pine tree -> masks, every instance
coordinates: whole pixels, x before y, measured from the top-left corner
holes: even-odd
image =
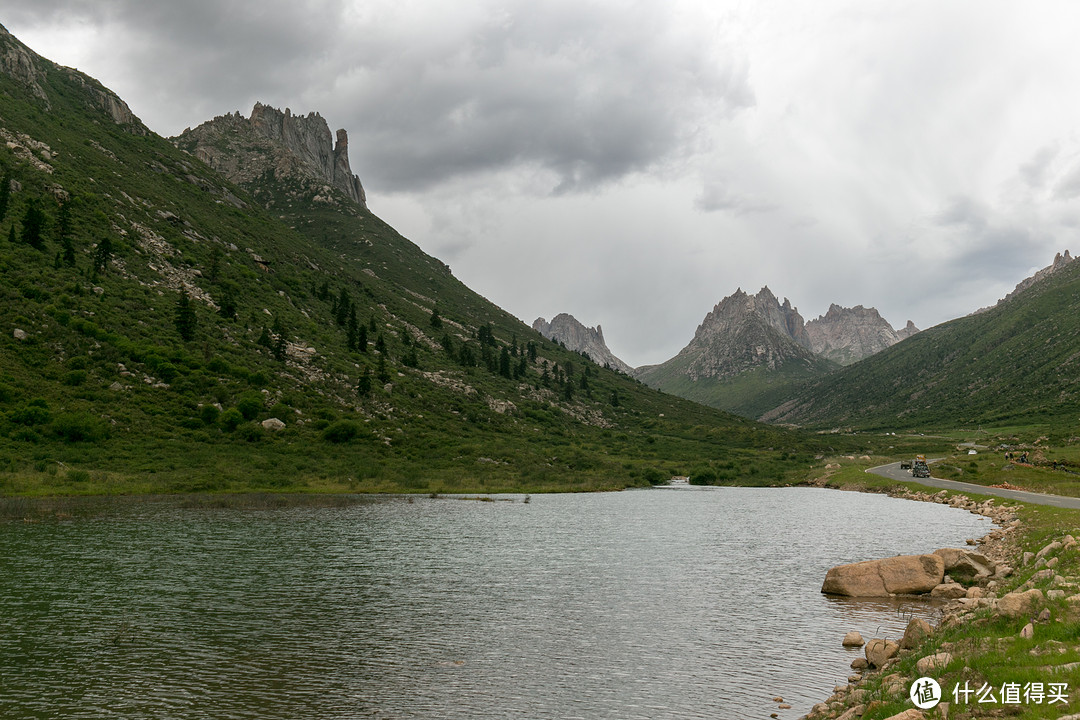
[[[437,329],[441,329],[443,324],[437,307],[432,310],[429,322],[432,328]]]
[[[372,390],[372,381],[370,368],[365,366],[364,370],[359,379],[357,388],[357,392],[360,397],[366,397],[370,395]]]
[[[92,256],[93,271],[94,275],[105,272],[112,253],[112,244],[110,238],[107,236],[100,240]]]
[[[17,242],[17,238],[14,224],[13,222],[9,229],[9,234],[8,238],[9,242],[13,244]]]
[[[339,326],[345,326],[348,319],[350,310],[352,307],[351,299],[347,290],[342,288],[340,295],[336,304],[335,319]]]
[[[499,362],[499,374],[508,379],[512,377],[511,370],[511,365],[510,354],[507,348],[504,346],[501,351]]]
[[[231,291],[225,291],[222,296],[222,298],[219,313],[223,318],[230,319],[235,319],[237,315],[237,309],[235,299]]]
[[[269,349],[272,347],[272,340],[269,332],[267,328],[263,325],[260,336],[256,342],[260,345],[265,347]]]
[[[9,208],[11,191],[11,185],[12,179],[10,170],[6,170],[0,182],[0,222],[6,217]]]
[[[274,341],[271,350],[274,357],[279,361],[285,361],[287,345],[286,336],[286,331],[281,322],[280,317],[276,317],[272,328],[272,332],[274,336]]]
[[[176,307],[175,320],[176,329],[182,340],[189,342],[194,339],[197,325],[197,317],[192,302],[186,291],[181,291],[179,297]]]
[[[34,248],[39,250],[44,249],[44,231],[46,220],[44,212],[40,207],[37,199],[33,199],[28,204],[22,220],[22,241]]]
[[[365,325],[359,325],[357,329],[356,348],[359,352],[363,353],[367,352],[368,339],[367,328]]]

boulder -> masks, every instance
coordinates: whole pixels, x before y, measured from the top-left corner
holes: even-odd
[[[995,563],[979,553],[961,549],[945,548],[934,551],[934,554],[941,556],[945,563],[945,572],[954,577],[971,578],[977,578],[988,577],[994,574]]]
[[[951,599],[963,598],[966,597],[966,589],[957,583],[953,582],[947,582],[936,586],[931,592],[931,596],[936,598]]]
[[[1032,589],[1024,592],[1011,592],[998,599],[996,603],[997,614],[1007,617],[1014,618],[1026,617],[1032,615],[1035,608],[1042,603],[1044,597],[1042,591],[1038,589]]]
[[[284,429],[286,425],[283,421],[277,418],[269,418],[261,422],[262,427],[271,431],[279,431]]]
[[[864,653],[869,666],[875,668],[881,668],[885,663],[899,652],[899,644],[885,639],[876,638],[869,641],[864,648]]]
[[[1041,549],[1035,556],[1036,560],[1047,556],[1059,550],[1064,546],[1060,541],[1053,541]]]
[[[1024,639],[1032,639],[1034,634],[1033,623],[1029,622],[1024,626],[1020,632],[1020,637]]]
[[[28,336],[26,332],[22,329],[16,328],[13,332],[13,338],[21,341],[26,340]]]
[[[864,646],[865,642],[860,633],[856,631],[849,631],[844,637],[842,643],[843,647],[859,647]]]
[[[919,709],[912,708],[890,717],[885,720],[925,720],[925,716]]]
[[[900,643],[900,647],[904,649],[909,649],[914,647],[920,643],[932,633],[932,629],[928,622],[920,618],[912,618],[909,622]]]
[[[867,561],[833,567],[827,574],[820,592],[855,597],[882,597],[897,594],[917,594],[928,593],[941,583],[944,576],[944,560],[937,554],[899,556],[878,560]]]
[[[916,665],[916,669],[920,676],[925,676],[934,670],[943,670],[953,659],[952,655],[947,652],[941,652],[924,657],[917,661]]]

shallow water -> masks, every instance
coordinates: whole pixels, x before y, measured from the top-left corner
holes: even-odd
[[[819,594],[826,570],[835,564],[958,545],[991,529],[988,520],[948,507],[872,495],[812,489],[679,488],[578,495],[505,496],[498,502],[420,498],[373,498],[343,507],[291,507],[261,510],[181,508],[169,503],[132,502],[89,520],[0,525],[0,718],[651,718],[797,718],[846,679],[853,653],[839,645],[845,631],[898,638],[910,612],[933,615],[931,605],[839,601]],[[795,707],[777,711],[775,694]]]

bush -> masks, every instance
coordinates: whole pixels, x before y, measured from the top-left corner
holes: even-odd
[[[85,383],[88,376],[87,371],[82,369],[78,369],[69,372],[64,376],[63,383],[69,386],[79,386]]]
[[[244,417],[239,410],[235,408],[231,408],[221,413],[219,418],[219,422],[226,431],[232,432],[244,421]]]
[[[47,424],[51,418],[51,414],[48,408],[44,405],[42,401],[31,401],[30,403],[9,413],[9,418],[13,423],[26,426],[30,426]]]
[[[643,478],[652,485],[658,485],[667,482],[670,478],[665,476],[663,473],[655,468],[647,468],[643,474]]]
[[[81,442],[97,442],[106,438],[108,433],[108,427],[101,419],[87,413],[66,413],[57,417],[53,424],[53,432],[68,443]]]
[[[214,405],[204,405],[200,410],[200,419],[207,425],[212,425],[216,423],[221,413],[219,409]]]
[[[342,443],[347,442],[355,438],[359,433],[359,426],[354,422],[346,420],[340,420],[328,426],[323,432],[323,438],[329,442],[338,443]]]
[[[250,391],[242,394],[237,404],[237,408],[245,420],[254,420],[264,408],[263,397],[261,393]]]

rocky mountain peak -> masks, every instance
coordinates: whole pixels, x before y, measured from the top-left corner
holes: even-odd
[[[833,303],[826,314],[808,322],[806,329],[812,348],[816,354],[844,365],[850,364],[881,351],[919,331],[910,320],[900,335],[874,308],[866,308],[860,305],[850,308],[845,308]]]
[[[593,328],[586,327],[571,315],[564,313],[555,316],[550,323],[541,317],[533,321],[532,328],[548,339],[560,342],[572,351],[583,353],[599,365],[606,365],[626,373],[631,372],[632,368],[614,355],[606,345],[600,324]]]
[[[12,35],[0,24],[0,73],[6,74],[21,85],[49,111],[53,110],[52,99],[47,90],[49,73],[61,74],[80,87],[85,104],[104,113],[115,123],[134,135],[146,135],[149,131],[124,101],[97,81],[74,69],[61,66],[38,55]]]
[[[175,141],[178,146],[190,152],[238,184],[252,183],[270,171],[277,179],[291,179],[305,181],[317,190],[319,185],[329,186],[342,192],[355,202],[366,208],[366,196],[359,178],[352,173],[349,161],[347,132],[340,128],[333,137],[325,119],[318,112],[310,112],[306,115],[293,115],[288,107],[284,111],[256,102],[249,118],[244,118],[239,112],[217,117],[193,129],[186,129]]]

